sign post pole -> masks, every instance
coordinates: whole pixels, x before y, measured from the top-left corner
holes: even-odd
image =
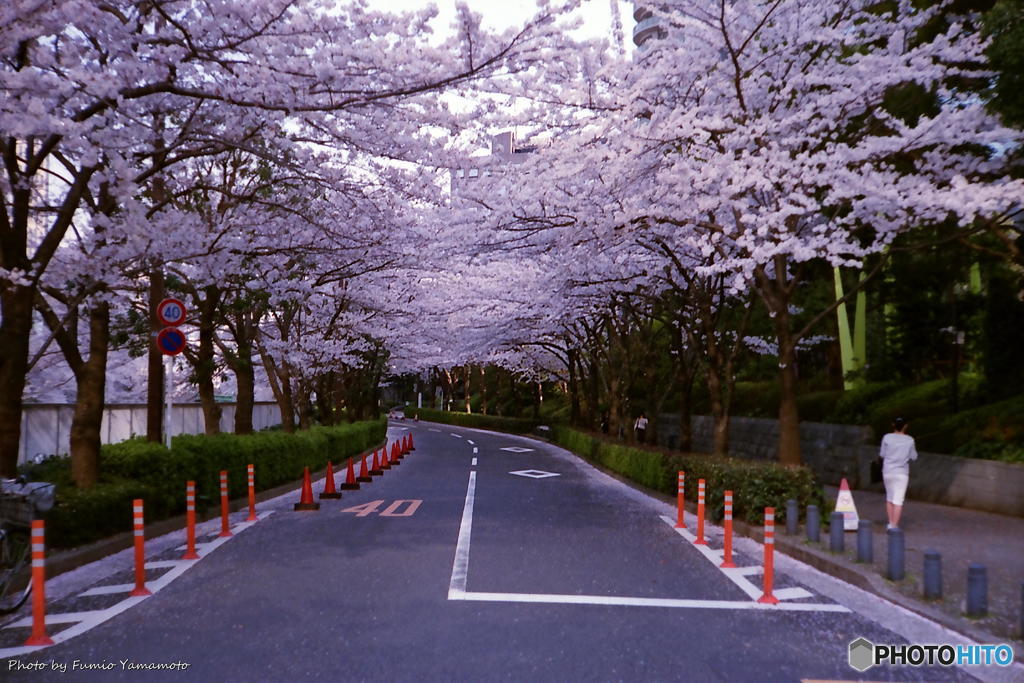
[[[166,425],[164,430],[165,438],[165,445],[168,450],[171,448],[171,431],[173,423],[172,409],[173,407],[173,395],[174,371],[173,356],[167,356],[166,361],[165,384],[166,399],[165,418]]]

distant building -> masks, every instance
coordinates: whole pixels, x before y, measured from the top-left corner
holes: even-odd
[[[653,14],[647,5],[635,2],[633,16],[636,21],[633,31],[633,41],[638,49],[638,55],[642,55],[651,49],[654,41],[665,37],[666,33],[660,19]]]
[[[451,193],[453,197],[459,196],[467,186],[479,178],[502,173],[504,167],[510,164],[518,164],[527,160],[525,156],[537,150],[537,145],[517,145],[513,131],[506,131],[492,136],[490,154],[486,154],[469,158],[463,166],[451,170]]]

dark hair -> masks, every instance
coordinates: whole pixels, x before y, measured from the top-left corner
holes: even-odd
[[[896,417],[893,421],[893,426],[897,431],[901,431],[907,424],[907,420],[902,417]]]

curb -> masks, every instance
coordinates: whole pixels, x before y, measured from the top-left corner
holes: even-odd
[[[126,531],[80,547],[48,554],[45,567],[47,579],[63,574],[133,546],[134,536],[132,531]],[[186,515],[181,515],[156,521],[145,526],[144,535],[146,539],[156,538],[180,529],[184,529],[186,525]],[[272,499],[296,490],[302,486],[302,477],[298,479],[257,493],[255,499],[257,503]],[[219,499],[216,504],[211,504],[205,509],[196,511],[196,524],[213,519],[220,518]],[[229,500],[229,512],[236,512],[248,507],[248,493]],[[326,467],[310,475],[312,479],[322,479],[326,474]],[[372,453],[375,449],[369,449],[351,457],[361,459],[364,454]]]

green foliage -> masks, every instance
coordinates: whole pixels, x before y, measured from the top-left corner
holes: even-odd
[[[990,67],[998,73],[993,89],[993,96],[990,102],[990,108],[999,113],[1008,125],[1019,127],[1024,126],[1024,2],[1020,0],[1000,0],[984,18],[984,34],[991,37],[992,41],[987,50]]]
[[[725,490],[733,491],[734,517],[755,524],[763,523],[764,507],[775,507],[777,519],[784,520],[786,500],[795,498],[802,510],[809,504],[824,505],[822,490],[811,471],[805,467],[785,467],[776,463],[690,454],[681,455],[649,450],[641,450],[606,441],[567,427],[553,427],[552,440],[562,447],[643,485],[670,495],[676,493],[677,471],[685,471],[691,501],[699,479],[705,479],[707,508],[710,518],[718,520],[723,516]]]
[[[1021,360],[1021,350],[1024,346],[1024,302],[1020,297],[1021,283],[1013,277],[1012,273],[1005,271],[996,271],[988,280],[988,294],[983,315],[981,350],[986,392],[993,398],[1003,398],[1020,391],[1024,384],[1024,364]]]
[[[138,498],[147,501],[145,512],[148,519],[160,518],[159,509],[151,506],[150,501],[160,496],[152,487],[140,482],[109,477],[89,490],[81,490],[71,486],[58,486],[56,506],[47,513],[46,541],[49,548],[68,548],[83,545],[121,532],[130,531],[132,527],[132,500]]]
[[[187,480],[196,481],[197,508],[201,510],[219,499],[219,471],[226,470],[229,476],[229,491],[236,497],[247,491],[247,464],[255,465],[255,490],[260,491],[301,479],[304,466],[318,471],[330,460],[339,465],[343,459],[354,456],[381,442],[385,436],[387,425],[385,419],[328,427],[317,427],[293,434],[271,431],[248,435],[184,435],[173,438],[171,450],[139,438],[102,447],[100,460],[101,478],[96,487],[79,491],[71,482],[69,460],[53,459],[26,468],[31,479],[54,482],[57,487],[57,503],[48,516],[48,545],[59,548],[75,547],[131,528],[131,501],[135,498],[144,498],[146,519],[150,522],[182,513],[185,508],[184,491]]]
[[[406,417],[412,420],[417,413],[421,420],[474,428],[493,430],[520,434],[529,433],[535,430],[538,425],[543,424],[542,421],[526,418],[515,418],[428,409],[424,408],[420,409],[410,406],[405,409]]]
[[[895,382],[872,382],[863,384],[848,390],[844,391],[837,401],[828,417],[828,421],[844,424],[862,424],[866,422],[874,404],[884,397],[895,393],[901,385]]]

